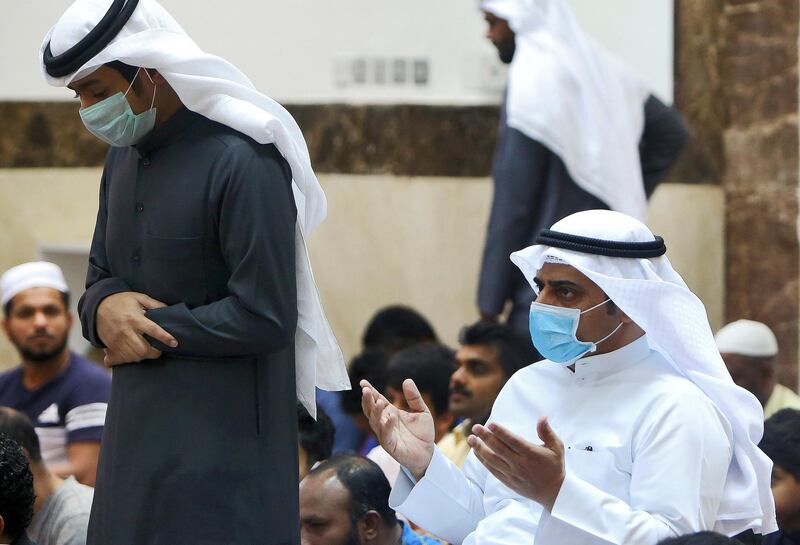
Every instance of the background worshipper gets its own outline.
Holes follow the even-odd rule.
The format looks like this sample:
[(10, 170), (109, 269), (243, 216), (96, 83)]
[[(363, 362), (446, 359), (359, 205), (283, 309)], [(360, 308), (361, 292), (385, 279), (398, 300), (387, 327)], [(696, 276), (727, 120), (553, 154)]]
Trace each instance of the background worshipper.
[(314, 466), (330, 457), (332, 452), (334, 432), (333, 423), (321, 407), (317, 408), (316, 419), (311, 416), (302, 404), (297, 403), (298, 429), (299, 480), (302, 480), (305, 476)]
[[(391, 305), (380, 309), (369, 320), (362, 335), (362, 349), (383, 351), (389, 354), (413, 345), (430, 342), (437, 342), (437, 336), (430, 322), (417, 311), (409, 307), (401, 305)], [(351, 415), (342, 409), (343, 397), (348, 396), (349, 392), (329, 392), (321, 390), (317, 392), (317, 400), (320, 406), (324, 408), (336, 426), (333, 454), (358, 451), (364, 438), (364, 426), (360, 427), (354, 418), (365, 424), (360, 407), (360, 391), (357, 381), (351, 383), (355, 386), (356, 394), (348, 405), (353, 410)]]
[(741, 541), (723, 535), (718, 533), (708, 531), (704, 531), (673, 538), (669, 538), (658, 543), (658, 545), (744, 545)]
[(772, 477), (772, 490), (774, 497), (779, 531), (764, 538), (763, 545), (800, 545), (800, 410), (790, 409), (782, 409), (765, 421), (764, 434), (759, 446), (773, 462)]
[[(454, 416), (448, 409), (449, 383), (456, 366), (454, 352), (448, 347), (438, 344), (423, 344), (405, 349), (393, 355), (386, 366), (385, 387), (385, 395), (398, 409), (408, 410), (402, 391), (403, 380), (412, 379), (417, 386), (423, 399), (430, 410), (434, 422), (435, 438), (437, 442), (448, 432), (454, 421)], [(379, 444), (366, 456), (380, 466), (384, 473), (392, 486), (400, 471), (400, 466)], [(360, 388), (356, 387), (356, 391), (360, 393)]]
[(769, 327), (762, 323), (749, 320), (739, 320), (722, 327), (715, 336), (717, 346), (734, 382), (749, 391), (758, 398), (764, 408), (764, 417), (768, 418), (780, 410), (786, 408), (800, 409), (800, 396), (787, 387), (777, 382), (776, 371), (776, 358), (779, 351), (777, 339)]
[(82, 356), (69, 350), (67, 343), (73, 318), (69, 308), (68, 288), (61, 269), (55, 263), (33, 262), (16, 266), (0, 276), (0, 299), (4, 312), (3, 331), (20, 355), (21, 365), (0, 375), (0, 405), (23, 411), (33, 423), (39, 436), (43, 461), (55, 475), (62, 478), (73, 476), (81, 483), (91, 485), (95, 483), (100, 444), (111, 387), (111, 377), (107, 372)]
[(34, 516), (27, 530), (29, 537), (39, 545), (85, 545), (93, 493), (93, 488), (78, 483), (72, 476), (65, 480), (58, 477), (48, 470), (42, 460), (39, 441), (30, 420), (23, 414), (12, 409), (0, 408), (0, 432), (5, 433), (20, 445), (25, 452), (33, 478), (34, 490), (36, 497), (34, 505)]
[(284, 544), (297, 542), (297, 399), (315, 414), (314, 387), (333, 389), (348, 387), (342, 355), (325, 318), (311, 272), (304, 239), (326, 215), (326, 199), (311, 167), (307, 146), (297, 123), (283, 107), (257, 91), (245, 75), (225, 60), (203, 52), (156, 0), (78, 0), (70, 6), (42, 41), (41, 72), (49, 85), (70, 87), (81, 101), (80, 117), (89, 131), (111, 145), (101, 182), (99, 211), (90, 253), (87, 288), (79, 306), (84, 335), (95, 345), (104, 347), (114, 382), (103, 441), (88, 536), (89, 545), (160, 543)]
[(373, 462), (359, 455), (345, 454), (335, 456), (312, 470), (300, 484), (300, 516), (302, 545), (437, 545), (441, 542), (431, 537), (416, 534), (408, 524), (398, 520), (394, 512), (389, 506), (390, 485), (380, 468)]
[[(355, 448), (346, 451), (365, 455), (378, 445), (368, 421), (361, 410), (361, 397), (359, 384), (361, 380), (374, 381), (382, 392), (385, 387), (385, 374), (389, 356), (385, 351), (375, 348), (370, 348), (364, 350), (352, 359), (348, 371), (351, 389), (340, 393), (343, 412), (350, 418), (352, 425), (356, 427), (358, 434)], [(334, 454), (339, 454), (334, 444)]]
[(25, 455), (21, 447), (6, 434), (0, 432), (0, 543), (9, 543), (13, 545), (34, 545), (27, 536), (26, 530), (32, 518), (35, 498), (33, 480)]
[(500, 125), (492, 169), (494, 192), (483, 255), (477, 301), (482, 318), (495, 321), (510, 301), (513, 305), (507, 320), (519, 331), (527, 331), (529, 304), (534, 295), (530, 287), (515, 271), (507, 255), (532, 243), (538, 232), (571, 213), (586, 209), (610, 208), (642, 219), (647, 199), (677, 159), (688, 134), (680, 114), (651, 94), (630, 71), (582, 31), (566, 0), (484, 0), (480, 5), (488, 25), (487, 38), (495, 45), (503, 62), (510, 65), (508, 88), (501, 108)]
[(379, 348), (389, 353), (393, 353), (415, 345), (438, 342), (438, 338), (433, 327), (428, 320), (417, 311), (409, 307), (401, 305), (392, 305), (381, 309), (369, 320), (362, 337), (362, 347), (367, 348)]
[(510, 257), (539, 292), (530, 312), (532, 341), (545, 359), (514, 374), (498, 397), (487, 425), (473, 427), (472, 449), (462, 472), (434, 446), (432, 418), (412, 380), (403, 384), (410, 411), (399, 411), (365, 381), (363, 391), (364, 410), (383, 447), (405, 467), (393, 488), (391, 505), (410, 520), (447, 541), (467, 545), (553, 544), (592, 545), (602, 543), (652, 545), (665, 538), (708, 529), (731, 535), (743, 532), (769, 533), (775, 529), (774, 507), (769, 485), (770, 462), (755, 444), (763, 425), (757, 399), (732, 382), (717, 351), (703, 306), (666, 259), (664, 242), (640, 222), (621, 213), (599, 210), (573, 214), (541, 233), (536, 244)]
[(457, 367), (450, 380), (449, 410), (453, 415), (465, 419), (436, 443), (444, 456), (462, 467), (471, 449), (467, 441), (472, 425), (485, 423), (488, 418), (493, 404), (502, 387), (515, 372), (529, 364), (541, 359), (532, 348), (530, 338), (522, 335), (508, 325), (484, 321), (479, 321), (462, 329), (459, 339), (461, 345), (455, 356)]

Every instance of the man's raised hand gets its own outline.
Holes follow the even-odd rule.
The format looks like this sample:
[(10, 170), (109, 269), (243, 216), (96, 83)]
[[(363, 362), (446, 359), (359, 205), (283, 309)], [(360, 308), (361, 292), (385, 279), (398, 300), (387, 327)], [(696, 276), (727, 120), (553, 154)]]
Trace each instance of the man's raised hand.
[(410, 411), (398, 410), (366, 380), (361, 380), (362, 394), (362, 409), (381, 445), (393, 458), (408, 469), (417, 480), (422, 479), (433, 456), (435, 435), (434, 422), (431, 414), (412, 379), (406, 379), (403, 384), (403, 393)]
[(522, 496), (532, 499), (551, 511), (559, 493), (565, 477), (564, 446), (550, 426), (546, 418), (540, 418), (537, 427), (537, 432), (544, 445), (535, 445), (514, 434), (505, 428), (493, 422), (487, 426), (476, 425), (472, 428), (474, 434), (468, 438), (468, 442), (481, 463), (502, 483)]
[(106, 297), (97, 308), (97, 334), (106, 347), (104, 363), (109, 366), (157, 358), (162, 354), (143, 337), (147, 335), (168, 346), (177, 347), (177, 342), (174, 337), (154, 322), (145, 317), (145, 311), (167, 306), (144, 294), (133, 292), (122, 292)]

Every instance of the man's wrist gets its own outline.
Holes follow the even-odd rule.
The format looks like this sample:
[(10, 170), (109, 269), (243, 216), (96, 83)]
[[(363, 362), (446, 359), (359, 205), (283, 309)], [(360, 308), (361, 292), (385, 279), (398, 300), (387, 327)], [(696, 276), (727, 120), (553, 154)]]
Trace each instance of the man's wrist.
[(433, 457), (434, 451), (432, 447), (428, 454), (426, 464), (412, 467), (407, 467), (407, 468), (416, 481), (420, 481), (425, 475), (429, 466), (430, 466)]
[(565, 472), (562, 472), (559, 479), (553, 484), (547, 497), (542, 503), (543, 507), (548, 511), (546, 512), (552, 512), (554, 506), (557, 500), (564, 482), (565, 478)]

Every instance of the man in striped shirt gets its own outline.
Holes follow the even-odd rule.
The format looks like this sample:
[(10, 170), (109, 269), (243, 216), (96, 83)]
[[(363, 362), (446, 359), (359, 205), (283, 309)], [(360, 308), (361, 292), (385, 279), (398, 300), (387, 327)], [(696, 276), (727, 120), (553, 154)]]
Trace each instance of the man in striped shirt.
[(20, 265), (9, 270), (0, 279), (0, 299), (4, 312), (3, 328), (8, 338), (17, 349), (22, 360), (21, 365), (0, 375), (0, 405), (13, 408), (27, 415), (34, 424), (41, 446), (42, 456), (48, 468), (59, 477), (74, 476), (81, 483), (94, 485), (100, 442), (111, 385), (109, 373), (67, 348), (67, 337), (72, 324), (68, 289), (61, 270), (52, 263), (36, 262)]

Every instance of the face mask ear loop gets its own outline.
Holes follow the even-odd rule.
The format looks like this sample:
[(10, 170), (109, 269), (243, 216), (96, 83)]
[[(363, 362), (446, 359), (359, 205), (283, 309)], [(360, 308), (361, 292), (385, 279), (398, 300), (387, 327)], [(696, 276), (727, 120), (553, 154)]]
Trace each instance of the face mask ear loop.
[(152, 109), (154, 105), (157, 89), (157, 87), (149, 74), (149, 72), (145, 68), (145, 73), (147, 76), (149, 80), (154, 87), (154, 92), (151, 103), (150, 109)]
[(605, 341), (615, 334), (622, 326), (624, 322), (620, 322), (616, 328), (610, 333), (607, 336), (600, 340), (593, 343), (596, 346)]
[(608, 298), (606, 300), (590, 308), (580, 312), (581, 316), (582, 315), (596, 309), (605, 304), (611, 301), (611, 300), (612, 299)]
[(141, 69), (142, 68), (138, 68), (136, 73), (129, 86), (126, 91), (125, 90), (124, 96), (127, 96), (128, 93), (132, 87), (135, 81), (138, 76), (139, 72)]

